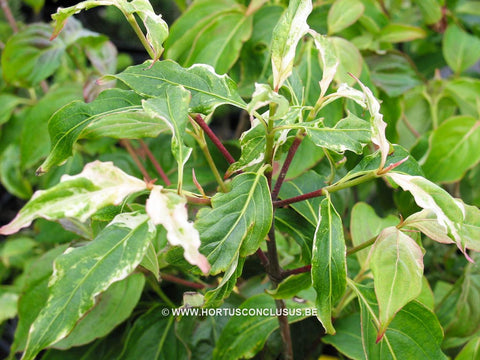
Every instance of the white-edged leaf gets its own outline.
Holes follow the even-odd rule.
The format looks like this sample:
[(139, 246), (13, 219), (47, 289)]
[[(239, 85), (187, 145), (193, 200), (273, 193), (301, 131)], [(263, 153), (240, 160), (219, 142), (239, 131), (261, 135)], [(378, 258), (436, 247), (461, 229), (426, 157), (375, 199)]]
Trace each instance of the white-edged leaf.
[(313, 37), (315, 45), (318, 50), (320, 54), (319, 58), (321, 63), (323, 73), (322, 78), (319, 83), (321, 91), (320, 98), (322, 98), (326, 93), (336, 73), (339, 62), (337, 58), (335, 49), (332, 43), (328, 37), (319, 34), (312, 30), (308, 31)]
[(305, 35), (309, 28), (306, 20), (312, 10), (312, 4), (311, 0), (291, 0), (288, 7), (273, 30), (273, 35), (271, 49), (272, 65), (274, 89), (277, 91), (291, 74), (297, 45), (301, 38)]
[(313, 287), (317, 293), (316, 305), (318, 313), (317, 316), (328, 334), (335, 334), (335, 329), (332, 323), (332, 314), (335, 304), (341, 297), (344, 293), (346, 288), (346, 248), (341, 217), (337, 212), (328, 196), (321, 204), (319, 214), (320, 221), (318, 223), (315, 233), (312, 254), (312, 267), (311, 271)]
[(460, 249), (465, 252), (464, 246), (462, 246), (461, 233), (461, 228), (465, 218), (465, 209), (462, 203), (458, 202), (447, 193), (444, 189), (424, 178), (420, 176), (414, 176), (392, 172), (389, 172), (387, 176), (390, 178), (404, 190), (410, 192), (413, 196), (417, 205), (424, 209), (432, 211), (436, 216), (438, 224), (445, 233), (452, 238)]
[(251, 100), (246, 109), (249, 114), (253, 114), (254, 111), (273, 102), (273, 103), (277, 104), (277, 109), (275, 113), (275, 118), (279, 118), (286, 114), (289, 108), (289, 103), (287, 99), (283, 96), (273, 91), (269, 85), (263, 84), (255, 83), (255, 90), (252, 96)]
[(118, 168), (114, 166), (112, 162), (101, 162), (97, 160), (86, 165), (81, 173), (73, 176), (67, 175), (62, 176), (60, 183), (47, 190), (36, 191), (30, 200), (10, 223), (0, 228), (0, 234), (6, 235), (15, 233), (22, 228), (30, 225), (33, 220), (40, 217), (49, 220), (56, 220), (69, 217), (78, 219), (79, 221), (84, 222), (99, 209), (111, 204), (118, 205), (129, 195), (146, 189), (145, 182), (127, 174)]
[(411, 238), (395, 227), (388, 227), (381, 232), (370, 252), (370, 266), (374, 280), (375, 291), (379, 306), (379, 326), (377, 339), (381, 338), (385, 332), (389, 324), (397, 312), (406, 304), (417, 297), (420, 293), (422, 289), (423, 265), (423, 254), (419, 245)]
[(410, 227), (417, 229), (423, 233), (431, 239), (438, 242), (446, 244), (451, 244), (456, 242), (449, 237), (445, 227), (439, 226), (436, 214), (432, 210), (424, 209), (420, 211), (411, 215), (403, 222), (403, 226)]
[(378, 147), (381, 154), (381, 159), (380, 170), (385, 165), (386, 159), (390, 151), (390, 144), (386, 138), (385, 131), (387, 124), (383, 120), (383, 116), (380, 112), (380, 104), (373, 94), (370, 89), (363, 84), (358, 80), (358, 83), (361, 87), (364, 93), (367, 107), (370, 113), (371, 118), (370, 119), (372, 131), (372, 142)]
[(108, 288), (111, 284), (127, 277), (141, 261), (150, 242), (156, 234), (156, 229), (151, 223), (148, 216), (140, 213), (125, 213), (117, 216), (93, 241), (82, 247), (67, 249), (64, 254), (57, 258), (54, 263), (54, 271), (49, 283), (50, 294), (47, 303), (31, 326), (23, 359), (30, 360), (34, 359), (38, 352), (67, 336), (80, 318), (94, 306), (96, 297)]
[(198, 231), (194, 228), (193, 223), (188, 221), (188, 215), (186, 207), (186, 200), (182, 197), (176, 194), (170, 193), (162, 193), (160, 186), (154, 186), (146, 203), (146, 210), (155, 225), (161, 224), (167, 231), (167, 238), (170, 244), (175, 246), (180, 244), (184, 249), (184, 257), (190, 263), (199, 267), (205, 275), (210, 271), (210, 266), (205, 256), (199, 253), (198, 249), (200, 246), (200, 237)]

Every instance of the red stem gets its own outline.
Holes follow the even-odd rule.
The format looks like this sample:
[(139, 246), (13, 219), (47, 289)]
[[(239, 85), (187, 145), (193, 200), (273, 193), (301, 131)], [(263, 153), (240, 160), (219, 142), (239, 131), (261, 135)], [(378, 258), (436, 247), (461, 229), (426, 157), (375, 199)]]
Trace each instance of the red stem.
[(285, 278), (291, 275), (304, 273), (312, 271), (311, 270), (312, 265), (307, 265), (305, 266), (293, 269), (288, 270), (284, 270), (281, 275)]
[(299, 137), (297, 136), (291, 146), (289, 150), (286, 158), (283, 164), (279, 175), (272, 193), (272, 201), (275, 201), (277, 198), (285, 178), (294, 156), (299, 146), (303, 139), (303, 137)]
[(282, 207), (293, 203), (298, 202), (317, 197), (324, 195), (323, 192), (323, 188), (318, 190), (304, 194), (294, 197), (283, 200), (274, 201), (273, 203), (274, 207)]
[(197, 283), (180, 278), (173, 275), (167, 274), (162, 274), (161, 277), (164, 280), (168, 281), (182, 285), (196, 289), (204, 289), (206, 286), (202, 284)]
[(213, 132), (203, 119), (200, 114), (197, 114), (194, 119), (195, 121), (202, 129), (207, 135), (222, 154), (225, 158), (230, 165), (236, 161), (224, 146), (219, 139)]
[(256, 253), (258, 257), (259, 257), (261, 262), (264, 267), (267, 267), (269, 263), (269, 261), (267, 257), (263, 251), (259, 248)]
[(126, 139), (121, 139), (123, 140), (120, 140), (121, 145), (126, 148), (127, 152), (128, 152), (139, 169), (144, 177), (145, 181), (147, 182), (151, 182), (151, 179), (152, 180), (147, 171), (138, 157), (137, 154), (133, 148), (130, 141)]
[(143, 150), (155, 168), (158, 174), (159, 174), (166, 185), (167, 186), (171, 185), (171, 182), (161, 166), (156, 159), (153, 154), (143, 140), (140, 140), (140, 144)]

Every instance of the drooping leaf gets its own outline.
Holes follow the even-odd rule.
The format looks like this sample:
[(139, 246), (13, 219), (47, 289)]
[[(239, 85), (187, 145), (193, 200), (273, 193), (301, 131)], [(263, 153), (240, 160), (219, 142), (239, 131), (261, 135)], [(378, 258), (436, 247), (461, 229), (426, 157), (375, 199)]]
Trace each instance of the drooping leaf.
[(188, 221), (188, 217), (185, 198), (173, 193), (162, 193), (160, 186), (155, 186), (152, 190), (146, 204), (146, 210), (155, 225), (161, 224), (167, 231), (167, 238), (172, 246), (181, 245), (184, 249), (184, 257), (190, 263), (199, 267), (205, 275), (209, 272), (210, 266), (205, 256), (199, 253), (198, 249), (200, 245), (200, 239), (198, 231), (194, 228), (193, 223)]
[(421, 249), (415, 241), (395, 227), (390, 227), (383, 230), (380, 234), (371, 250), (369, 263), (373, 275), (375, 290), (379, 307), (379, 326), (377, 340), (383, 336), (389, 324), (400, 309), (410, 301), (414, 299), (420, 294), (422, 287), (423, 265), (423, 254)]
[(55, 22), (55, 27), (52, 38), (56, 37), (64, 27), (69, 17), (82, 11), (99, 6), (115, 6), (120, 10), (129, 21), (136, 15), (141, 19), (146, 30), (145, 39), (149, 46), (153, 56), (154, 61), (159, 59), (163, 52), (163, 48), (162, 44), (168, 35), (168, 27), (166, 23), (159, 14), (157, 16), (153, 10), (152, 6), (148, 0), (135, 0), (131, 1), (125, 0), (102, 0), (98, 1), (92, 0), (87, 0), (70, 7), (58, 9), (57, 13), (53, 14), (52, 17)]
[(480, 58), (480, 39), (477, 37), (469, 34), (455, 24), (452, 24), (448, 26), (443, 37), (443, 41), (442, 45), (443, 55), (447, 63), (454, 72), (458, 74), (469, 68), (471, 66)]
[(392, 172), (387, 175), (405, 191), (409, 191), (413, 196), (418, 206), (431, 211), (436, 215), (438, 224), (457, 244), (462, 251), (466, 251), (462, 245), (460, 231), (465, 215), (465, 210), (462, 204), (456, 201), (443, 189), (423, 177), (417, 176), (413, 176)]
[(318, 311), (317, 316), (328, 334), (335, 334), (335, 329), (332, 323), (332, 312), (336, 302), (338, 301), (345, 291), (346, 287), (346, 249), (341, 218), (328, 197), (322, 201), (319, 214), (319, 221), (316, 229), (312, 254), (312, 265), (311, 274), (313, 287), (317, 293), (316, 306)]
[(175, 22), (171, 29), (171, 33), (166, 42), (166, 57), (174, 60), (186, 67), (198, 63), (212, 65), (220, 75), (227, 72), (239, 57), (242, 44), (250, 37), (252, 30), (252, 17), (247, 14), (244, 6), (229, 0), (202, 0), (195, 1), (181, 17)]
[(431, 239), (438, 242), (446, 244), (456, 243), (449, 237), (445, 228), (438, 226), (438, 222), (436, 214), (431, 210), (427, 210), (425, 209), (421, 211), (411, 215), (403, 222), (403, 226), (416, 228), (422, 232)]
[(363, 91), (365, 97), (365, 101), (369, 112), (371, 117), (370, 119), (372, 134), (372, 141), (379, 149), (381, 156), (381, 160), (380, 167), (381, 169), (385, 165), (386, 159), (390, 151), (390, 145), (385, 135), (385, 129), (387, 125), (383, 120), (383, 116), (380, 112), (380, 106), (379, 101), (375, 97), (369, 88), (367, 87), (359, 81), (357, 82), (361, 87)]
[(164, 123), (151, 118), (141, 107), (141, 98), (133, 92), (116, 89), (103, 91), (94, 102), (88, 104), (79, 101), (75, 101), (58, 110), (49, 121), (49, 130), (51, 141), (51, 150), (49, 155), (37, 171), (42, 173), (63, 162), (71, 155), (73, 146), (79, 138), (91, 138), (107, 136), (117, 138), (131, 138), (154, 137), (167, 129)]
[(272, 65), (274, 90), (278, 91), (284, 82), (290, 75), (292, 71), (296, 48), (298, 43), (308, 30), (307, 18), (312, 10), (312, 3), (308, 0), (291, 0), (286, 10), (273, 30), (272, 47)]
[(313, 36), (315, 45), (319, 53), (319, 57), (322, 68), (322, 78), (319, 83), (321, 91), (320, 93), (320, 97), (323, 97), (326, 93), (336, 73), (339, 62), (337, 57), (336, 52), (331, 39), (321, 35), (311, 30), (310, 33)]
[(190, 100), (190, 93), (181, 86), (171, 86), (166, 88), (164, 93), (157, 97), (147, 100), (143, 102), (143, 107), (147, 113), (153, 118), (158, 118), (165, 122), (167, 126), (171, 129), (173, 136), (171, 146), (172, 152), (178, 164), (178, 189), (181, 190), (183, 182), (183, 172), (184, 166), (190, 155), (192, 150), (185, 145), (183, 140), (188, 119), (188, 108)]
[(323, 123), (323, 119), (313, 122), (296, 123), (292, 128), (300, 128), (305, 130), (307, 135), (312, 141), (316, 145), (339, 153), (343, 153), (348, 150), (361, 155), (364, 146), (371, 140), (370, 124), (352, 113), (348, 112), (347, 117), (341, 120), (333, 127), (326, 127)]
[(245, 109), (246, 105), (238, 93), (236, 84), (226, 75), (217, 75), (212, 67), (207, 65), (198, 64), (186, 69), (171, 60), (165, 60), (151, 64), (151, 62), (147, 62), (141, 65), (131, 66), (121, 73), (111, 77), (107, 77), (104, 79), (117, 78), (142, 96), (147, 96), (151, 97), (160, 96), (165, 93), (165, 88), (174, 85), (179, 85), (190, 91), (192, 97), (189, 112), (195, 112), (207, 114), (211, 113), (217, 106), (224, 104), (230, 104), (240, 108)]
[(50, 220), (56, 220), (71, 217), (83, 222), (98, 210), (110, 204), (118, 205), (129, 194), (144, 190), (146, 186), (144, 182), (125, 173), (110, 162), (104, 163), (96, 161), (86, 165), (81, 173), (75, 176), (63, 175), (60, 183), (47, 190), (37, 190), (31, 199), (10, 223), (0, 228), (0, 234), (8, 235), (16, 232), (22, 228), (30, 225), (33, 220), (40, 217)]
[[(390, 226), (394, 226), (399, 223), (399, 219), (392, 215), (383, 218), (379, 217), (371, 206), (363, 202), (359, 202), (352, 207), (351, 214), (350, 228), (353, 246), (357, 246), (379, 235), (380, 231), (385, 228)], [(363, 249), (363, 250), (356, 252), (357, 259), (362, 267), (366, 266), (369, 249)]]
[[(277, 317), (275, 316), (276, 308), (274, 300), (268, 294), (259, 294), (249, 298), (238, 308), (240, 312), (253, 310), (261, 312), (258, 314), (256, 313), (252, 316), (235, 316), (231, 317), (221, 334), (216, 344), (213, 354), (213, 360), (230, 360), (254, 357), (263, 347), (271, 333), (279, 327), (279, 323)], [(312, 304), (287, 301), (287, 308), (293, 313), (288, 317), (289, 323), (299, 321), (306, 317), (303, 310)]]
[(353, 24), (361, 17), (363, 13), (365, 8), (363, 4), (358, 0), (341, 0), (333, 3), (333, 4), (329, 11), (327, 20), (328, 24), (328, 33), (329, 35), (337, 33)]
[(134, 273), (123, 280), (113, 283), (99, 298), (97, 302), (94, 306), (75, 326), (73, 330), (67, 337), (56, 343), (53, 347), (59, 349), (65, 349), (89, 343), (95, 339), (105, 336), (113, 330), (118, 325), (128, 318), (140, 299), (145, 281), (145, 277), (139, 273)]
[(38, 85), (41, 81), (46, 79), (56, 71), (60, 64), (65, 51), (65, 45), (61, 39), (49, 40), (52, 29), (48, 24), (33, 24), (25, 27), (8, 40), (2, 52), (1, 60), (3, 76), (7, 83), (10, 83), (15, 86), (28, 88)]
[(177, 338), (174, 329), (174, 319), (173, 315), (167, 316), (162, 312), (164, 306), (154, 306), (147, 312), (138, 318), (129, 332), (123, 348), (122, 354), (119, 359), (124, 360), (147, 359), (155, 360), (168, 359), (182, 359), (187, 358), (187, 351), (184, 344)]
[(139, 213), (126, 213), (118, 215), (90, 244), (79, 248), (67, 250), (63, 255), (57, 258), (54, 264), (54, 272), (50, 281), (50, 294), (47, 303), (31, 326), (24, 355), (25, 360), (34, 359), (37, 353), (44, 348), (51, 345), (67, 336), (81, 317), (95, 304), (95, 296), (104, 291), (113, 283), (123, 279), (129, 275), (141, 261), (151, 240), (155, 234), (155, 228), (149, 221), (149, 217)]
[(480, 161), (480, 155), (475, 146), (480, 142), (480, 121), (468, 116), (456, 116), (445, 121), (436, 129), (433, 132), (430, 138), (430, 145), (427, 158), (423, 166), (427, 178), (435, 182), (452, 182), (460, 180), (468, 169), (474, 166)]

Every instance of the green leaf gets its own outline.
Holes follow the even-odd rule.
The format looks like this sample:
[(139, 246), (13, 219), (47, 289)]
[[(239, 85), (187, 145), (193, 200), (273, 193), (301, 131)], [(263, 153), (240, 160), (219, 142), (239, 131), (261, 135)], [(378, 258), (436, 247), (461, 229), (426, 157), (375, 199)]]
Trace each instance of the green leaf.
[(363, 58), (357, 47), (350, 42), (342, 38), (338, 37), (332, 37), (331, 40), (333, 46), (339, 63), (335, 76), (335, 80), (339, 83), (346, 83), (352, 85), (356, 81), (349, 73), (357, 77), (360, 77), (362, 71), (363, 65)]
[(265, 176), (260, 172), (258, 173), (244, 173), (234, 178), (232, 184), (232, 190), (228, 193), (219, 193), (212, 197), (212, 209), (203, 209), (198, 213), (195, 225), (199, 232), (202, 243), (201, 252), (205, 254), (212, 267), (210, 273), (214, 275), (226, 270), (236, 263), (240, 256), (244, 257), (255, 252), (269, 231), (272, 220), (272, 204), (267, 182)]
[[(230, 104), (240, 108), (245, 109), (246, 105), (238, 93), (236, 84), (226, 75), (221, 76), (216, 74), (213, 68), (207, 65), (198, 64), (186, 69), (171, 60), (167, 60), (154, 63), (153, 65), (148, 61), (142, 65), (132, 66), (128, 68), (122, 73), (112, 76), (113, 78), (117, 78), (141, 95), (150, 97), (161, 96), (165, 93), (165, 88), (174, 85), (179, 85), (190, 91), (192, 97), (189, 112), (195, 112), (207, 114), (211, 113), (218, 106), (224, 104)], [(112, 77), (104, 77), (109, 80)]]
[(239, 57), (242, 45), (250, 37), (252, 30), (252, 16), (247, 15), (245, 7), (232, 1), (224, 0), (203, 0), (195, 1), (181, 17), (172, 26), (171, 33), (166, 42), (166, 57), (172, 59), (186, 67), (198, 63), (208, 64), (214, 67), (218, 73), (223, 74), (229, 70)]
[(47, 301), (48, 297), (48, 281), (53, 271), (53, 261), (67, 249), (68, 245), (62, 245), (54, 248), (44, 254), (27, 265), (25, 272), (26, 276), (23, 286), (21, 295), (18, 302), (18, 314), (19, 320), (15, 335), (14, 342), (12, 345), (12, 352), (20, 351), (24, 350), (27, 341), (29, 329), (36, 318)]
[(366, 360), (362, 344), (361, 331), (361, 322), (359, 313), (355, 313), (342, 318), (337, 319), (335, 323), (336, 331), (335, 335), (327, 335), (321, 339), (322, 341), (333, 346), (343, 354), (354, 360)]
[(90, 103), (75, 101), (59, 109), (52, 117), (49, 122), (49, 130), (51, 141), (51, 151), (47, 158), (36, 172), (40, 173), (45, 172), (68, 159), (72, 154), (72, 148), (77, 140), (83, 138), (91, 138), (107, 136), (117, 138), (130, 138), (155, 137), (167, 128), (164, 123), (156, 120), (147, 115), (141, 106), (140, 97), (131, 91), (112, 89), (101, 93), (96, 100)]
[(181, 191), (183, 182), (183, 174), (184, 166), (191, 153), (192, 149), (187, 147), (184, 143), (184, 137), (186, 126), (188, 122), (188, 108), (190, 100), (190, 93), (181, 86), (171, 86), (166, 88), (164, 93), (160, 96), (143, 102), (143, 107), (147, 113), (153, 118), (157, 118), (163, 121), (171, 130), (173, 134), (171, 145), (172, 152), (178, 164), (178, 190)]
[(312, 10), (312, 4), (310, 0), (291, 0), (287, 9), (278, 22), (273, 31), (271, 50), (273, 78), (274, 89), (277, 91), (291, 74), (297, 45), (301, 38), (305, 35), (309, 28), (306, 20)]
[(9, 239), (3, 243), (0, 249), (0, 258), (3, 264), (7, 267), (14, 267), (22, 269), (27, 261), (34, 255), (33, 250), (38, 244), (36, 241), (28, 237), (15, 237)]
[(459, 354), (455, 357), (455, 360), (476, 360), (480, 358), (480, 336), (476, 336), (471, 339), (463, 348)]
[(421, 28), (415, 26), (404, 24), (397, 24), (391, 23), (386, 26), (381, 30), (380, 34), (379, 41), (384, 42), (392, 43), (407, 42), (426, 37), (426, 32)]
[(415, 71), (410, 60), (403, 53), (389, 52), (382, 55), (381, 54), (373, 53), (365, 57), (365, 60), (369, 67), (372, 81), (376, 86), (385, 92), (388, 96), (393, 97), (399, 96), (411, 89), (422, 84), (422, 81)]
[(275, 222), (276, 230), (290, 235), (300, 247), (302, 252), (302, 259), (304, 263), (308, 264), (311, 262), (313, 237), (314, 237), (315, 226), (310, 223), (300, 215), (291, 209), (279, 208), (275, 210)]
[(82, 88), (80, 84), (73, 83), (69, 83), (62, 86), (55, 86), (51, 88), (48, 93), (33, 106), (28, 109), (22, 120), (24, 124), (20, 141), (21, 159), (21, 165), (24, 170), (38, 164), (39, 160), (47, 156), (50, 148), (50, 140), (48, 134), (48, 122), (52, 115), (59, 109), (70, 102), (82, 98)]
[(125, 197), (133, 193), (144, 190), (146, 186), (144, 182), (125, 173), (110, 162), (104, 163), (97, 161), (86, 165), (81, 173), (74, 176), (64, 175), (60, 183), (47, 190), (36, 191), (32, 198), (9, 224), (0, 227), (0, 234), (8, 235), (16, 232), (22, 228), (30, 225), (33, 220), (40, 217), (50, 220), (55, 220), (72, 217), (84, 222), (99, 209), (110, 204), (119, 205)]
[(413, 196), (417, 205), (425, 209), (433, 212), (437, 218), (438, 226), (456, 242), (458, 246), (464, 253), (465, 249), (462, 245), (460, 231), (465, 216), (464, 214), (465, 210), (463, 204), (452, 198), (444, 189), (424, 178), (419, 176), (412, 176), (393, 172), (389, 172), (387, 176), (390, 178), (404, 190), (410, 192)]
[(32, 87), (37, 85), (55, 72), (60, 65), (63, 56), (65, 51), (65, 46), (62, 40), (58, 39), (51, 41), (49, 39), (52, 28), (46, 24), (33, 24), (25, 27), (20, 31), (12, 36), (7, 42), (2, 52), (1, 60), (3, 76), (6, 82), (18, 87)]
[[(475, 263), (469, 263), (465, 268), (464, 275), (462, 279), (458, 282), (460, 286), (458, 299), (454, 304), (453, 308), (448, 309), (450, 317), (449, 321), (442, 324), (445, 330), (446, 338), (451, 341), (456, 338), (467, 338), (478, 333), (480, 329), (480, 313), (478, 310), (477, 302), (480, 295), (480, 266), (477, 264), (480, 258), (476, 252), (472, 257)], [(438, 312), (442, 311), (441, 307), (448, 305), (448, 301), (443, 301)]]
[(415, 2), (420, 9), (422, 13), (422, 17), (427, 25), (431, 25), (436, 23), (440, 21), (442, 17), (442, 10), (441, 1), (437, 0), (416, 0)]
[(364, 5), (360, 1), (356, 0), (341, 0), (333, 3), (333, 4), (329, 11), (327, 20), (328, 24), (328, 33), (329, 35), (337, 33), (355, 23), (362, 15), (365, 9)]
[[(353, 246), (358, 246), (367, 241), (370, 240), (378, 235), (382, 229), (391, 226), (395, 226), (399, 223), (399, 219), (392, 215), (390, 215), (384, 218), (379, 217), (371, 206), (363, 202), (359, 202), (352, 207), (351, 215), (350, 228)], [(369, 249), (364, 249), (355, 253), (357, 258), (363, 269), (367, 264), (367, 260)]]
[(23, 0), (23, 2), (30, 6), (34, 11), (34, 12), (38, 14), (43, 7), (45, 2), (45, 0)]
[(50, 281), (50, 295), (47, 303), (31, 326), (23, 359), (27, 360), (34, 359), (38, 352), (67, 336), (80, 318), (95, 305), (95, 297), (104, 291), (113, 283), (123, 279), (129, 275), (141, 261), (147, 249), (149, 243), (155, 235), (155, 229), (149, 221), (148, 216), (137, 213), (119, 214), (92, 242), (85, 246), (79, 248), (67, 250), (63, 255), (57, 258), (54, 264), (54, 272)]
[(395, 227), (390, 227), (383, 230), (380, 234), (371, 250), (369, 263), (374, 279), (375, 292), (377, 297), (380, 312), (379, 317), (380, 325), (378, 331), (377, 341), (383, 336), (389, 324), (400, 309), (409, 302), (417, 297), (420, 293), (422, 288), (423, 264), (423, 254), (421, 249), (415, 241)]
[(32, 194), (32, 189), (31, 185), (24, 175), (20, 168), (21, 160), (20, 150), (18, 146), (12, 143), (0, 154), (0, 180), (2, 184), (8, 192), (22, 199), (29, 199)]
[[(278, 317), (274, 316), (277, 310), (274, 300), (268, 294), (258, 294), (247, 299), (238, 309), (242, 311), (243, 309), (247, 310), (247, 315), (253, 309), (260, 311), (263, 315), (258, 314), (246, 316), (232, 316), (220, 335), (213, 353), (213, 360), (233, 360), (254, 357), (263, 347), (271, 333), (279, 327)], [(288, 301), (287, 305), (289, 312), (288, 322), (291, 323), (301, 320), (306, 317), (303, 312), (309, 306), (308, 302), (303, 304), (291, 301)]]
[(313, 122), (296, 123), (292, 128), (300, 128), (305, 130), (308, 136), (312, 141), (316, 145), (339, 153), (343, 153), (348, 150), (361, 155), (364, 146), (371, 140), (370, 124), (352, 113), (348, 112), (347, 117), (341, 120), (332, 128), (326, 127), (323, 123), (323, 119)]
[(10, 118), (16, 107), (26, 101), (24, 100), (27, 100), (12, 94), (0, 94), (0, 108), (2, 109), (2, 113), (0, 115), (0, 125), (1, 125), (7, 122)]
[(146, 252), (145, 256), (140, 264), (143, 267), (151, 272), (154, 276), (157, 281), (160, 281), (160, 272), (158, 258), (157, 253), (153, 244), (154, 243), (150, 243)]
[(238, 278), (242, 275), (243, 267), (245, 262), (245, 258), (240, 257), (237, 262), (233, 263), (230, 267), (225, 273), (218, 286), (214, 289), (207, 291), (204, 298), (205, 300), (204, 307), (210, 307), (215, 308), (221, 306), (223, 302), (223, 299), (227, 298), (231, 293), (236, 285)]
[(61, 349), (65, 349), (89, 343), (95, 339), (105, 336), (113, 330), (118, 325), (128, 318), (140, 299), (145, 282), (145, 277), (139, 273), (134, 273), (123, 280), (113, 283), (99, 298), (94, 306), (75, 326), (73, 330), (68, 336), (57, 343), (55, 343), (54, 348)]
[(17, 315), (17, 303), (19, 296), (17, 293), (5, 291), (0, 291), (0, 325), (6, 320), (13, 318)]
[(300, 274), (296, 275), (292, 275), (288, 277), (279, 284), (278, 287), (273, 290), (267, 290), (265, 291), (275, 299), (289, 299), (293, 297), (299, 293), (299, 292), (308, 288), (312, 285), (312, 281), (310, 273), (305, 273)]
[(438, 242), (446, 244), (456, 243), (448, 236), (448, 234), (443, 227), (438, 226), (438, 222), (436, 214), (430, 210), (422, 210), (422, 211), (415, 213), (411, 215), (404, 221), (402, 226), (408, 227), (412, 227), (419, 230), (431, 239)]
[(430, 138), (430, 143), (428, 155), (423, 167), (427, 178), (435, 182), (452, 182), (460, 180), (464, 175), (466, 171), (476, 165), (480, 160), (480, 155), (476, 148), (478, 143), (480, 143), (480, 121), (468, 116), (456, 116), (445, 121), (433, 132)]
[(317, 316), (328, 334), (334, 334), (335, 330), (332, 323), (332, 313), (334, 305), (341, 297), (344, 293), (346, 288), (346, 249), (341, 218), (328, 197), (322, 201), (319, 214), (320, 220), (316, 229), (312, 254), (312, 266), (311, 273), (313, 286), (317, 294), (316, 305), (318, 313)]
[[(402, 308), (392, 322), (380, 342), (376, 344), (376, 335), (378, 320), (376, 316), (377, 307), (374, 290), (366, 286), (350, 282), (350, 285), (357, 295), (361, 310), (361, 323), (362, 331), (356, 335), (361, 336), (365, 359), (391, 359), (446, 360), (447, 358), (442, 352), (441, 347), (443, 336), (443, 332), (438, 320), (433, 312), (422, 304), (416, 301), (412, 301)], [(411, 331), (415, 328), (415, 332)]]
[(186, 199), (176, 194), (170, 193), (165, 194), (161, 192), (162, 187), (154, 186), (146, 203), (146, 210), (152, 221), (156, 225), (161, 224), (167, 231), (167, 238), (170, 244), (174, 246), (181, 245), (184, 249), (184, 256), (187, 261), (193, 265), (197, 265), (201, 269), (204, 274), (209, 274), (210, 266), (205, 256), (199, 253), (198, 249), (200, 245), (200, 239), (198, 231), (194, 228), (193, 223), (188, 221), (188, 216), (186, 206)]
[(458, 74), (469, 68), (471, 66), (475, 64), (480, 57), (480, 39), (477, 37), (469, 34), (454, 24), (450, 24), (444, 34), (442, 45), (443, 55), (447, 63), (454, 72)]
[(458, 78), (451, 81), (446, 82), (445, 87), (445, 94), (450, 96), (458, 105), (462, 114), (472, 116), (478, 118), (480, 114), (478, 108), (478, 95), (480, 91), (480, 80), (473, 78)]
[(133, 326), (128, 333), (127, 338), (124, 345), (122, 354), (118, 359), (123, 360), (150, 359), (152, 360), (169, 359), (183, 359), (187, 358), (187, 351), (184, 344), (176, 337), (174, 326), (175, 320), (173, 316), (165, 316), (162, 311), (162, 306), (154, 306), (136, 320)]
[[(279, 196), (282, 199), (290, 198), (308, 193), (324, 187), (326, 178), (311, 170), (310, 171), (306, 172), (297, 178), (293, 180), (285, 182), (282, 186)], [(319, 196), (305, 201), (297, 202), (290, 205), (294, 210), (309, 222), (312, 226), (316, 228), (319, 220), (318, 215), (318, 211), (322, 199)]]

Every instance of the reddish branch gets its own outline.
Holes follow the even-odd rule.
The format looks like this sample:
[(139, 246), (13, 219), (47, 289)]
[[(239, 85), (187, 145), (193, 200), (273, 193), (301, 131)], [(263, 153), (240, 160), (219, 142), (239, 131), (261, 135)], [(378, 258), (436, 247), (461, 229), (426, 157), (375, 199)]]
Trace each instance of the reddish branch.
[(281, 169), (279, 176), (275, 184), (275, 186), (271, 196), (274, 202), (277, 198), (289, 168), (295, 154), (299, 146), (303, 139), (303, 136), (297, 136), (291, 146), (289, 150), (286, 158)]
[(275, 201), (273, 203), (274, 207), (282, 207), (293, 203), (298, 202), (317, 197), (324, 195), (323, 190), (323, 188), (318, 190), (287, 199)]
[(155, 168), (157, 172), (161, 177), (165, 184), (167, 186), (171, 185), (171, 182), (161, 166), (156, 159), (148, 147), (144, 142), (143, 140), (140, 140), (140, 144), (142, 149), (145, 153)]
[(312, 271), (311, 270), (312, 265), (307, 265), (305, 266), (293, 269), (288, 270), (284, 270), (282, 273), (282, 277), (286, 278), (287, 277), (291, 275), (304, 273)]
[(136, 152), (132, 146), (129, 140), (125, 139), (121, 139), (123, 140), (120, 140), (120, 144), (125, 148), (141, 172), (146, 182), (151, 182), (152, 180), (147, 171), (138, 157)]
[(196, 289), (204, 289), (206, 286), (202, 284), (197, 283), (180, 278), (173, 275), (167, 274), (162, 274), (161, 277), (164, 280), (189, 287)]
[(235, 160), (221, 142), (219, 138), (217, 137), (199, 114), (197, 114), (194, 119), (195, 121), (202, 129), (207, 135), (222, 154), (225, 158), (229, 164), (231, 164), (235, 162)]

